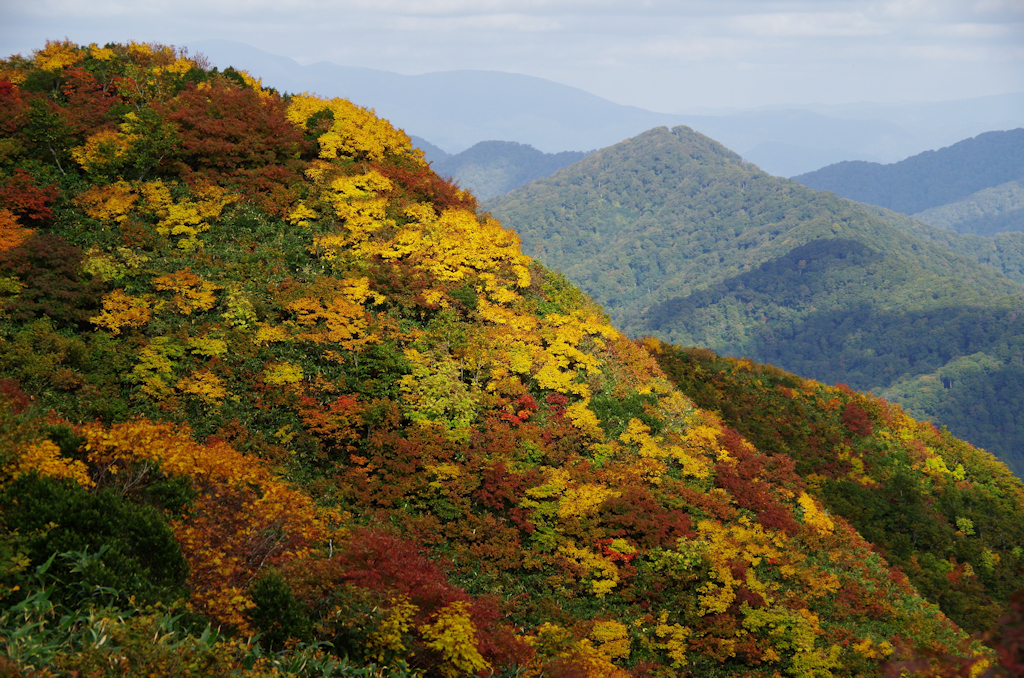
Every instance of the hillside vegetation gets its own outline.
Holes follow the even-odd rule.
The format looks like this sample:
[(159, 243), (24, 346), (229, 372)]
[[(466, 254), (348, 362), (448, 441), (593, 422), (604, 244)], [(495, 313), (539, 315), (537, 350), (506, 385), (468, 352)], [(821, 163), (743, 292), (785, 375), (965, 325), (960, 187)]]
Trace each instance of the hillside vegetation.
[[(1023, 485), (987, 456), (892, 409), (866, 404), (843, 425), (859, 436), (880, 415), (892, 428), (881, 449), (843, 448), (844, 430), (829, 431), (821, 449), (836, 460), (807, 476), (804, 459), (755, 442), (675, 388), (654, 359), (664, 347), (630, 341), (572, 283), (522, 254), (518, 236), (478, 209), (473, 197), (434, 174), (403, 132), (349, 101), (304, 94), (284, 98), (244, 72), (211, 70), (200, 60), (160, 45), (79, 45), (54, 41), (33, 54), (0, 62), (0, 588), (0, 673), (17, 676), (281, 675), (326, 676), (846, 676), (1013, 671), (1019, 609), (1009, 592), (1024, 589), (1024, 557), (1005, 526), (1018, 523)], [(859, 496), (885, 509), (903, 487), (929, 522), (905, 549), (901, 522), (882, 518), (865, 524), (883, 533), (873, 545), (848, 521), (832, 484), (851, 475)], [(832, 426), (838, 398), (807, 385), (807, 426)], [(926, 543), (937, 547), (929, 559), (913, 559)], [(874, 455), (895, 460), (873, 472)]]
[(831, 191), (843, 197), (915, 216), (929, 223), (962, 232), (988, 235), (1009, 230), (1020, 230), (1022, 202), (1016, 182), (1024, 179), (1024, 127), (1012, 130), (988, 132), (935, 151), (927, 151), (888, 165), (859, 161), (845, 161), (792, 178), (813, 189)]
[(771, 363), (809, 378), (889, 395), (906, 404), (911, 413), (941, 423), (1022, 471), (1024, 393), (1019, 392), (1019, 364), (1024, 356), (1019, 311), (1024, 300), (1024, 289), (995, 269), (1001, 264), (1008, 275), (1021, 264), (1012, 237), (1001, 255), (983, 238), (957, 243), (956, 235), (765, 174), (709, 138), (682, 127), (656, 129), (597, 153), (547, 179), (535, 182), (483, 206), (522, 234), (526, 250), (575, 281), (607, 309), (616, 324), (634, 337), (649, 333), (676, 344), (707, 347), (719, 353)]
[(452, 178), (461, 187), (473, 193), (478, 199), (482, 200), (504, 194), (536, 179), (548, 176), (560, 169), (578, 161), (587, 155), (583, 152), (567, 151), (556, 153), (544, 153), (528, 145), (507, 141), (486, 141), (479, 143), (460, 153), (447, 156), (433, 161), (430, 166), (439, 176)]

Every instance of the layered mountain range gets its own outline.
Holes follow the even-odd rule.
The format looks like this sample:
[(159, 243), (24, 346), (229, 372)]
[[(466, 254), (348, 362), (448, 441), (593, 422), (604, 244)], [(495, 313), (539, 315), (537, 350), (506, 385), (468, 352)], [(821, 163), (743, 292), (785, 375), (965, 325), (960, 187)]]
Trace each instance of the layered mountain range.
[(809, 377), (895, 398), (918, 416), (932, 419), (1018, 467), (1024, 444), (1024, 394), (1020, 390), (1023, 328), (1019, 325), (1024, 288), (1004, 274), (1020, 266), (1016, 238), (1006, 237), (1001, 260), (990, 240), (966, 238), (887, 211), (868, 207), (764, 173), (718, 143), (689, 128), (659, 128), (600, 151), (554, 175), (484, 204), (486, 208), (521, 233), (526, 250), (575, 280), (602, 305), (621, 328), (636, 336), (650, 334), (678, 344), (707, 347), (720, 353), (767, 362)]

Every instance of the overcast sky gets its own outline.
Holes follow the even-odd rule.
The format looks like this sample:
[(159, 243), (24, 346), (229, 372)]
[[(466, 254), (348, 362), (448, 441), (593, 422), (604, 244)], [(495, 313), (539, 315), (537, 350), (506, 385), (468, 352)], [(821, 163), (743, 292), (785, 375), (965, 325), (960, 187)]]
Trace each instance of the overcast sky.
[(479, 69), (523, 73), (572, 85), (611, 100), (663, 112), (686, 112), (702, 107), (754, 107), (779, 104), (939, 101), (1024, 91), (1024, 0), (273, 0), (0, 0), (0, 55), (29, 54), (50, 39), (68, 38), (80, 44), (133, 41), (183, 45), (195, 40), (216, 38), (240, 41), (305, 64), (321, 61), (413, 74), (442, 70)]

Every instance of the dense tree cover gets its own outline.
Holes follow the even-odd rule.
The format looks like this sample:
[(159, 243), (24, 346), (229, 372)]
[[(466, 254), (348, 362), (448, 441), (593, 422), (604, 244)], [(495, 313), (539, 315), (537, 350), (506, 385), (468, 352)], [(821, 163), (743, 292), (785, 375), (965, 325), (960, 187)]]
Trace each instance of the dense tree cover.
[(766, 454), (794, 460), (796, 471), (828, 509), (845, 518), (908, 576), (915, 587), (940, 605), (945, 613), (967, 629), (986, 630), (995, 626), (1001, 607), (1022, 585), (1024, 556), (1016, 531), (1024, 518), (1018, 498), (1021, 486), (992, 455), (978, 450), (927, 423), (913, 421), (898, 406), (869, 395), (856, 393), (844, 385), (830, 387), (769, 366), (718, 356), (704, 349), (682, 349), (651, 340), (652, 352), (670, 379), (699, 406), (715, 411)]
[(440, 175), (452, 178), (462, 187), (470, 191), (478, 198), (482, 200), (505, 194), (533, 180), (547, 176), (584, 158), (588, 153), (573, 151), (565, 151), (557, 153), (544, 153), (526, 144), (508, 141), (485, 141), (476, 144), (467, 150), (432, 161), (431, 168)]
[(925, 210), (914, 215), (918, 219), (930, 224), (962, 233), (976, 234), (984, 236), (993, 236), (999, 233), (1024, 231), (1024, 182), (1012, 181), (982, 190), (954, 202)]
[[(671, 385), (645, 347), (612, 327), (597, 305), (561, 276), (523, 256), (517, 235), (476, 210), (475, 198), (434, 174), (403, 132), (346, 100), (277, 95), (243, 72), (215, 72), (172, 48), (142, 44), (87, 46), (55, 41), (32, 55), (0, 61), (3, 187), (0, 356), (0, 672), (17, 676), (203, 675), (584, 676), (877, 676), (900, 661), (998, 671), (1015, 661), (972, 640), (900, 571), (823, 500), (790, 458), (765, 452)], [(973, 586), (968, 561), (946, 574), (964, 581), (955, 609), (968, 629), (1014, 609), (1003, 590)], [(910, 482), (922, 482), (946, 457), (928, 449), (930, 431), (907, 422), (901, 430), (924, 468), (907, 467)], [(1008, 504), (988, 507), (996, 524), (1019, 507), (1020, 483), (1000, 475)], [(1012, 553), (993, 567), (999, 578), (1017, 576)], [(957, 555), (968, 530), (941, 535)], [(990, 523), (978, 518), (970, 527), (987, 535)], [(1014, 637), (1009, 626), (992, 647)]]
[[(960, 236), (881, 208), (864, 206), (764, 174), (711, 140), (683, 128), (661, 128), (601, 151), (552, 178), (534, 183), (483, 205), (522, 233), (528, 250), (582, 284), (629, 334), (651, 334), (678, 344), (708, 347), (720, 353), (769, 363), (830, 383), (839, 381), (896, 398), (916, 415), (937, 421), (1017, 467), (1021, 465), (1024, 441), (1016, 421), (1024, 406), (1010, 377), (1024, 356), (1019, 310), (1024, 302), (1024, 289), (1007, 278), (1023, 279), (1014, 269), (1024, 268), (1014, 233), (995, 240)], [(947, 365), (981, 352), (1002, 367), (978, 373), (969, 390), (924, 394)], [(979, 389), (993, 394), (983, 400), (993, 411), (977, 417), (978, 402), (967, 405)]]
[(796, 181), (814, 189), (831, 191), (843, 197), (909, 214), (915, 214), (965, 198), (979, 191), (1024, 178), (1024, 127), (1012, 130), (987, 132), (936, 151), (927, 151), (896, 163), (886, 165), (863, 161), (846, 161), (794, 177)]

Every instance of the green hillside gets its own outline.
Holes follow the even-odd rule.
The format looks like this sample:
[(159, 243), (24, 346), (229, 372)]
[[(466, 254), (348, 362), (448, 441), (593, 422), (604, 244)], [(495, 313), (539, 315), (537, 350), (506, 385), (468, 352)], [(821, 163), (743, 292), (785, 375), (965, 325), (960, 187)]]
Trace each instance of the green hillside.
[(432, 169), (441, 176), (453, 178), (460, 187), (470, 191), (481, 200), (504, 194), (536, 179), (547, 176), (562, 168), (575, 163), (587, 155), (583, 152), (567, 151), (556, 153), (544, 153), (528, 145), (509, 141), (483, 141), (462, 152), (432, 161)]
[[(66, 41), (0, 63), (0, 674), (14, 676), (265, 676), (568, 677), (952, 675), (965, 672), (1011, 675), (1022, 605), (1009, 594), (1024, 589), (1024, 556), (1006, 525), (1019, 524), (1024, 486), (989, 458), (947, 435), (878, 405), (890, 436), (865, 444), (894, 459), (873, 476), (871, 454), (832, 429), (840, 397), (810, 397), (805, 420), (828, 444), (822, 469), (742, 432), (680, 391), (658, 365), (661, 344), (631, 341), (569, 280), (523, 254), (518, 236), (478, 208), (473, 196), (435, 175), (402, 131), (346, 100), (274, 93), (246, 72), (214, 70), (170, 47), (143, 44), (78, 46)], [(868, 542), (832, 489), (847, 479), (873, 508), (911, 496), (934, 554), (916, 560), (917, 531), (904, 547), (906, 523), (875, 510)], [(874, 414), (846, 408), (842, 425), (862, 437)], [(979, 271), (973, 285), (998, 291), (1011, 283)]]
[(1010, 231), (1019, 232), (1024, 231), (1024, 181), (1012, 181), (981, 190), (959, 200), (925, 210), (914, 215), (918, 219), (930, 224), (958, 232), (990, 236)]
[[(708, 347), (717, 352), (774, 364), (802, 375), (897, 397), (916, 415), (933, 419), (1020, 469), (1024, 445), (1019, 419), (1024, 408), (1014, 376), (1024, 350), (1019, 314), (1024, 288), (978, 260), (994, 256), (981, 239), (955, 244), (955, 234), (877, 211), (761, 172), (715, 142), (686, 128), (660, 128), (599, 152), (563, 171), (483, 205), (523, 235), (525, 249), (577, 282), (609, 311), (613, 321), (632, 335), (652, 334), (677, 344)], [(996, 367), (975, 373), (968, 388), (925, 396), (929, 384), (966, 357), (987, 355)], [(993, 410), (981, 417), (969, 400), (987, 388), (994, 394), (984, 400)], [(1009, 251), (1005, 264), (1012, 269), (1019, 260)]]
[[(896, 163), (886, 165), (861, 161), (846, 161), (794, 177), (796, 181), (815, 189), (831, 191), (843, 197), (909, 214), (914, 214), (962, 200), (980, 191), (1024, 179), (1024, 127), (1012, 130), (987, 132), (936, 151), (927, 151)], [(975, 227), (971, 231), (966, 229), (962, 232), (982, 232)]]

